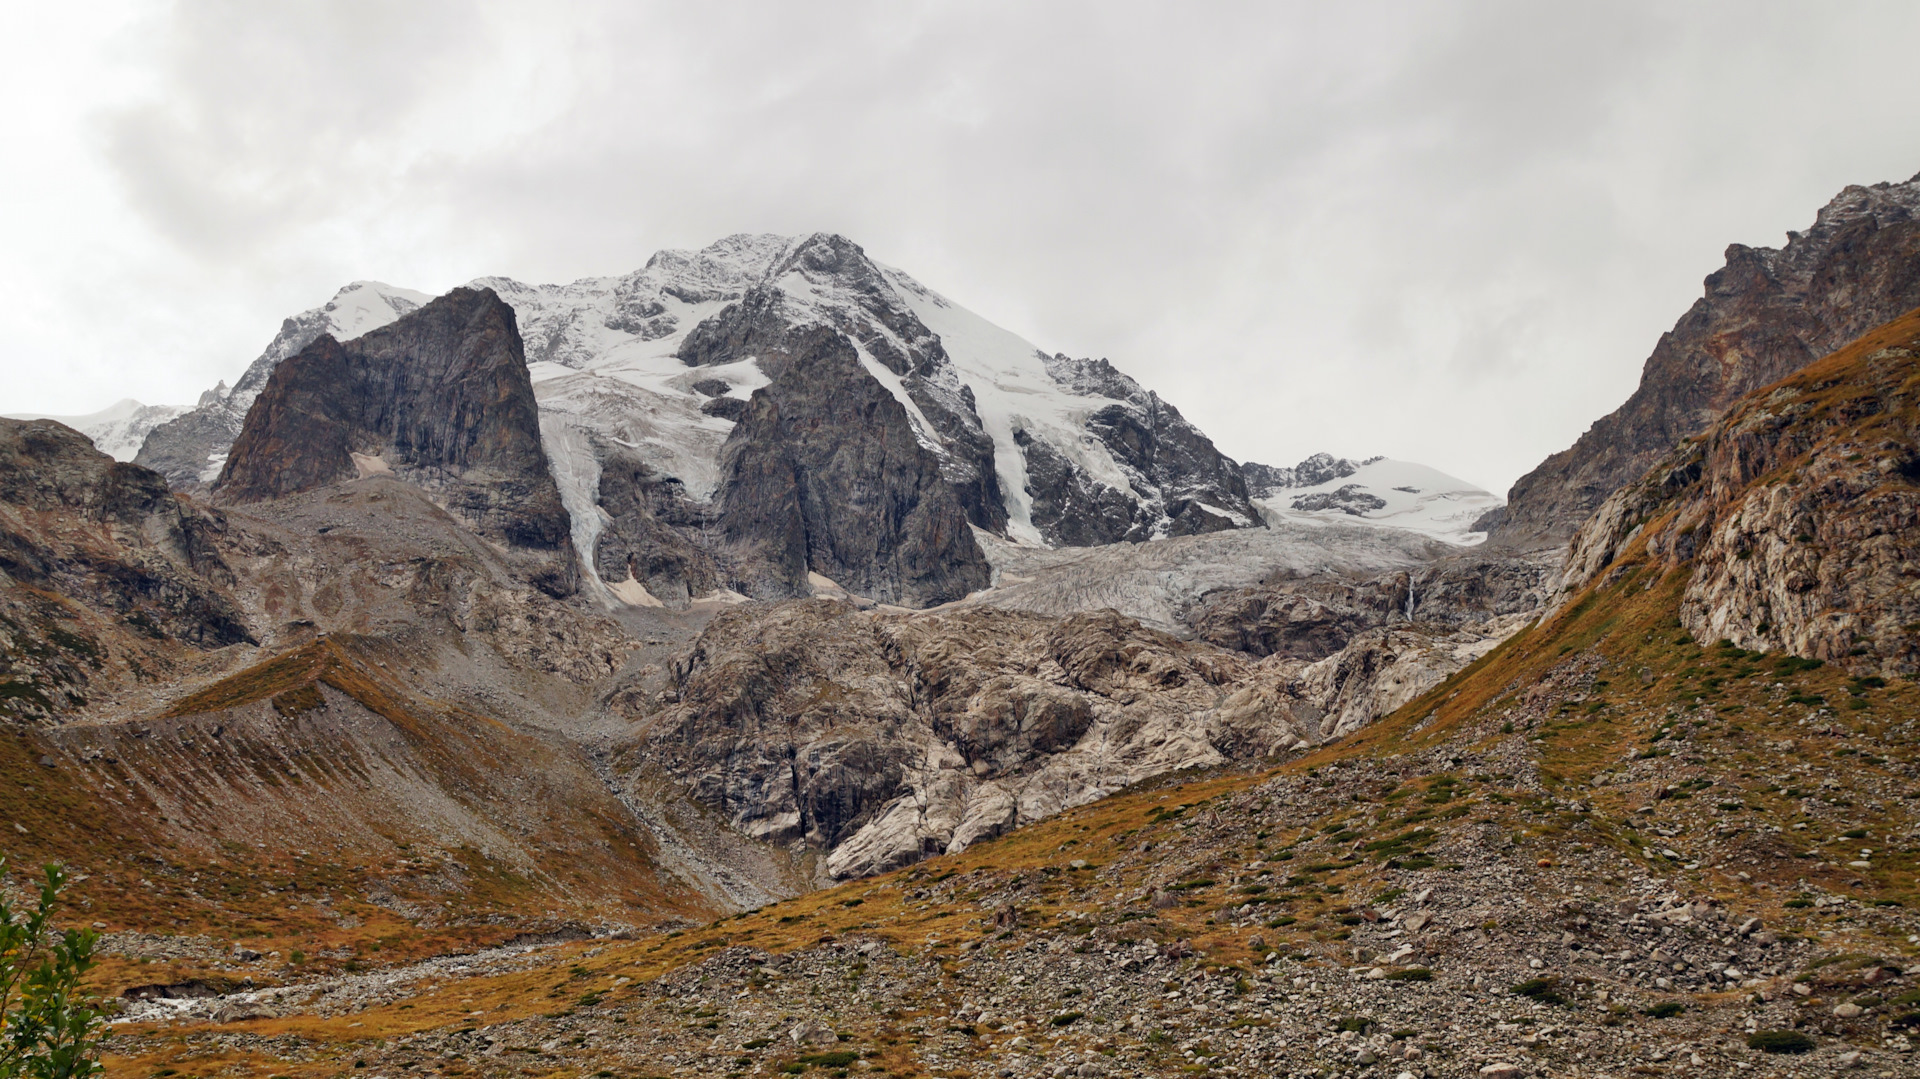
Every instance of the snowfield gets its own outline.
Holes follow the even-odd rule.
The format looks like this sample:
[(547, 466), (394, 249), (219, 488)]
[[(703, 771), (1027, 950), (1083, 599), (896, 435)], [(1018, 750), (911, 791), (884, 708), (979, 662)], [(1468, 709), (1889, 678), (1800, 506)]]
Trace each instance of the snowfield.
[[(1330, 522), (1366, 524), (1407, 530), (1455, 545), (1472, 547), (1486, 540), (1486, 533), (1472, 531), (1471, 525), (1484, 514), (1505, 504), (1498, 496), (1434, 469), (1417, 463), (1381, 458), (1362, 464), (1354, 474), (1311, 486), (1279, 490), (1269, 497), (1253, 500), (1271, 527)], [(1351, 510), (1333, 509), (1295, 509), (1295, 504), (1316, 495), (1336, 496), (1350, 487), (1353, 494), (1368, 495), (1385, 505)]]

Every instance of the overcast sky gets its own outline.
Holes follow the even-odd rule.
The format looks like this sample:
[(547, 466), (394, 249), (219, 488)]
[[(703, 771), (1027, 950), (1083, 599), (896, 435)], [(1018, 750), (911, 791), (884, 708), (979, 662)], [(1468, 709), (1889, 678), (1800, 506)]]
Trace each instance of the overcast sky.
[(87, 412), (123, 397), (184, 404), (255, 357), (286, 315), (317, 305), (354, 278), (438, 291), (486, 273), (544, 282), (632, 271), (659, 247), (700, 247), (729, 232), (834, 232), (1049, 351), (1107, 357), (1176, 404), (1234, 457), (1288, 464), (1315, 450), (1417, 459), (1497, 491), (1626, 398), (1655, 339), (1692, 303), (1729, 242), (1776, 246), (1846, 184), (1904, 180), (1920, 169), (1920, 98), (1912, 70), (1920, 4), (1623, 3), (733, 3), (220, 2), (51, 4), (1, 0), (0, 73), (7, 166), (0, 175), (0, 411)]

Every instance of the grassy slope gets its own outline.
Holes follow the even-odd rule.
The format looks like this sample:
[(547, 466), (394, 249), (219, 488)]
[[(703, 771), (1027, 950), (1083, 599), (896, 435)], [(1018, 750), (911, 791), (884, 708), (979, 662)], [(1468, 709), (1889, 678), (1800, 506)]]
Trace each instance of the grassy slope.
[[(0, 737), (0, 847), (16, 874), (47, 861), (64, 862), (78, 874), (70, 895), (73, 918), (106, 928), (203, 941), (194, 960), (105, 960), (95, 978), (102, 991), (116, 994), (130, 986), (200, 981), (219, 988), (265, 972), (215, 961), (230, 942), (302, 961), (283, 974), (299, 977), (493, 945), (526, 931), (571, 921), (707, 917), (712, 906), (655, 868), (645, 848), (626, 856), (632, 823), (609, 808), (587, 804), (574, 814), (547, 808), (569, 833), (528, 837), (539, 869), (535, 874), (466, 846), (442, 850), (421, 844), (400, 820), (384, 833), (341, 837), (341, 851), (308, 851), (251, 843), (244, 829), (210, 833), (170, 820), (129, 781), (125, 762), (104, 758), (83, 769), (44, 733), (19, 730)], [(450, 788), (486, 792), (486, 777), (509, 771), (530, 748), (497, 721), (408, 696), (357, 661), (350, 644), (323, 641), (276, 657), (211, 685), (175, 704), (162, 719), (200, 719), (204, 726), (247, 709), (267, 709), (287, 720), (321, 704), (320, 685), (332, 688), (399, 730), (413, 756)], [(302, 776), (266, 774), (269, 783), (311, 787), (289, 795), (334, 797), (353, 786), (350, 763), (307, 760)], [(384, 895), (438, 909), (449, 877), (460, 882), (453, 904), (431, 920), (406, 917)], [(251, 780), (274, 769), (234, 756), (205, 765), (215, 773)]]

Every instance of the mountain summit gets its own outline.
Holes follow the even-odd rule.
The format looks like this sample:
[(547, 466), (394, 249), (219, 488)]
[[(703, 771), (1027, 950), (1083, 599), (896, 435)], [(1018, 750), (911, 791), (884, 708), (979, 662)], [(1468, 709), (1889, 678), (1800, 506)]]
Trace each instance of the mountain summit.
[[(1420, 505), (1363, 477), (1345, 494), (1290, 490), (1256, 505), (1249, 478), (1267, 495), (1352, 464), (1322, 454), (1291, 470), (1239, 465), (1167, 401), (1104, 361), (1049, 354), (942, 297), (839, 235), (733, 235), (699, 251), (661, 251), (631, 275), (544, 286), (484, 277), (468, 288), (495, 294), (514, 314), (538, 410), (540, 438), (583, 568), (581, 587), (605, 605), (675, 605), (730, 591), (765, 596), (804, 594), (823, 585), (911, 606), (953, 600), (989, 584), (990, 571), (968, 528), (1036, 547), (1090, 546), (1265, 527), (1275, 514), (1408, 526), (1455, 543), (1475, 541), (1465, 526), (1497, 500), (1454, 479), (1422, 473)], [(426, 295), (373, 282), (354, 282), (323, 307), (292, 318), (232, 388), (216, 387), (193, 409), (154, 428), (136, 458), (187, 491), (217, 481), (238, 491), (256, 482), (261, 462), (251, 463), (245, 484), (222, 474), (248, 415), (279, 366), (324, 337), (349, 343), (422, 309)]]

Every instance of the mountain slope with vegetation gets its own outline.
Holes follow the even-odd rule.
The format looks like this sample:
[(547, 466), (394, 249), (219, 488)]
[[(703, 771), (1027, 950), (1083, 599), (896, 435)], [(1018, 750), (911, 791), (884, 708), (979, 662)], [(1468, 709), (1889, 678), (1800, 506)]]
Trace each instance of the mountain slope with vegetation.
[(1725, 561), (1756, 568), (1740, 587), (1768, 597), (1795, 563), (1740, 556), (1724, 535), (1754, 535), (1752, 505), (1810, 505), (1832, 587), (1860, 626), (1899, 616), (1904, 592), (1849, 592), (1846, 583), (1888, 565), (1889, 531), (1859, 525), (1904, 504), (1913, 483), (1900, 468), (1916, 431), (1902, 405), (1920, 315), (1903, 318), (1785, 381), (1745, 397), (1706, 435), (1640, 484), (1629, 525), (1584, 534), (1582, 570), (1554, 610), (1483, 658), (1377, 723), (1300, 758), (1161, 777), (923, 863), (663, 935), (476, 957), (464, 971), (410, 967), (377, 987), (343, 980), (286, 992), (264, 988), (180, 1008), (215, 1026), (128, 1028), (118, 1070), (414, 1068), (484, 1076), (519, 1070), (656, 1075), (1003, 1075), (1407, 1073), (1428, 1076), (1635, 1073), (1910, 1074), (1920, 1002), (1920, 689), (1872, 639), (1823, 661), (1820, 638), (1767, 650), (1692, 632), (1701, 581), (1720, 581)]

